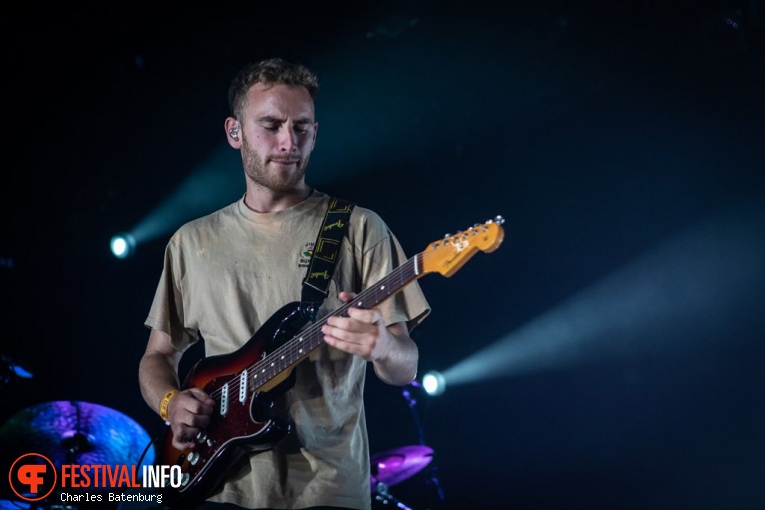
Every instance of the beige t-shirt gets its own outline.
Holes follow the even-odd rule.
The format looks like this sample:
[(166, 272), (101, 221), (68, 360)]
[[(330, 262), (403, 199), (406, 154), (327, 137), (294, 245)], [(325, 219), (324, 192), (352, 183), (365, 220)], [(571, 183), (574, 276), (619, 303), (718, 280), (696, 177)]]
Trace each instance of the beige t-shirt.
[[(242, 347), (265, 322), (285, 304), (300, 300), (302, 280), (330, 197), (315, 190), (310, 197), (292, 208), (274, 213), (257, 213), (246, 207), (243, 199), (209, 215), (184, 224), (172, 237), (166, 247), (164, 267), (145, 326), (169, 333), (176, 348), (182, 352), (197, 339), (197, 330), (204, 338), (206, 355), (227, 354)], [(295, 383), (280, 401), (294, 423), (293, 432), (272, 449), (252, 455), (249, 464), (230, 477), (222, 490), (209, 499), (252, 508), (302, 508), (321, 505), (368, 509), (371, 505), (369, 450), (363, 403), (366, 361), (322, 344), (294, 368)], [(356, 206), (351, 216), (350, 224), (320, 317), (340, 307), (339, 290), (361, 292), (407, 260), (399, 244), (382, 219), (372, 211)], [(386, 325), (405, 321), (411, 330), (426, 317), (430, 309), (416, 281), (379, 305)]]

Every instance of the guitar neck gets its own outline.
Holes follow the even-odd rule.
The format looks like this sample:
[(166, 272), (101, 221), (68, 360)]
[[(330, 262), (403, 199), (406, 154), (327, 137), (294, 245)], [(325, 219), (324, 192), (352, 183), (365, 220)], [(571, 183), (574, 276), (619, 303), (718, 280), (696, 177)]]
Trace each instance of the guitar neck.
[(388, 298), (400, 291), (407, 285), (422, 275), (422, 252), (411, 258), (372, 286), (359, 293), (353, 301), (346, 303), (332, 312), (312, 324), (296, 336), (279, 347), (247, 370), (252, 374), (254, 386), (259, 388), (304, 358), (323, 343), (323, 334), (320, 330), (330, 316), (348, 317), (348, 308), (354, 307), (368, 309), (373, 308)]

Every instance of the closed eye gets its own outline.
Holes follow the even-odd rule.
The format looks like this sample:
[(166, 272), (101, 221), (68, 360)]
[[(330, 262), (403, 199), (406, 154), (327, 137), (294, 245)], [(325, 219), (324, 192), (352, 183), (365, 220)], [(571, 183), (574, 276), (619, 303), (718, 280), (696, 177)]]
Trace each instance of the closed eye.
[[(284, 124), (284, 122), (270, 119), (263, 119), (260, 123), (261, 128), (267, 131), (272, 132), (276, 132), (280, 130)], [(309, 132), (312, 125), (312, 123), (307, 121), (300, 121), (293, 124), (293, 129), (296, 133), (301, 134), (305, 134)]]

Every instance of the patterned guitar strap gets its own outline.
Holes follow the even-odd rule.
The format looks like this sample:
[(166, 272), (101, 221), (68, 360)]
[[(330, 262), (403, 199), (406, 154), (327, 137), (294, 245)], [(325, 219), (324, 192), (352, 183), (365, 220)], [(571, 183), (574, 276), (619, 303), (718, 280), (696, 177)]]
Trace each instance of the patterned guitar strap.
[(339, 256), (343, 238), (347, 233), (351, 212), (356, 204), (334, 197), (331, 198), (315, 243), (306, 274), (302, 284), (302, 290), (301, 307), (308, 316), (312, 322), (314, 322), (320, 306), (328, 294), (328, 290)]

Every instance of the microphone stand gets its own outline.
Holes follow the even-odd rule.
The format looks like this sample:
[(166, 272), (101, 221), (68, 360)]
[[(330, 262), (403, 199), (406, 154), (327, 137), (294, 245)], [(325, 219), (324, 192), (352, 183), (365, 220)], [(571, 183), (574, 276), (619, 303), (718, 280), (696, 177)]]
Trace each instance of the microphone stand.
[[(417, 401), (412, 395), (408, 388), (410, 386), (422, 389), (421, 384), (416, 381), (412, 381), (409, 385), (404, 386), (402, 393), (403, 396), (407, 402), (409, 408), (419, 437), (420, 445), (427, 446), (424, 439), (424, 430), (418, 413), (416, 409)], [(436, 491), (437, 496), (441, 501), (445, 500), (445, 496), (439, 480), (436, 475), (438, 469), (435, 465), (431, 465), (428, 469), (430, 477), (426, 483), (433, 485)]]

